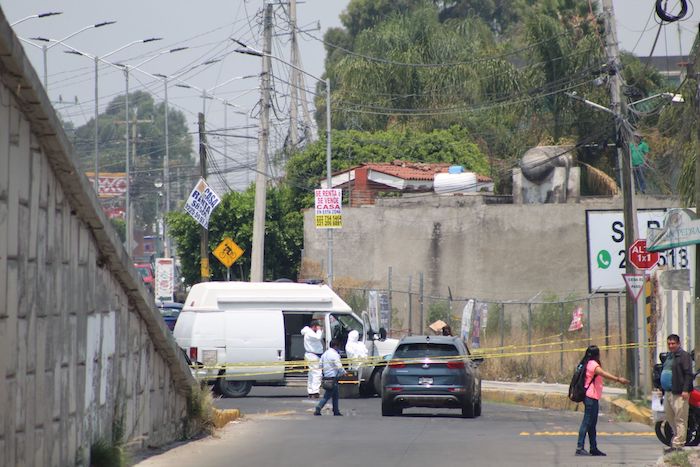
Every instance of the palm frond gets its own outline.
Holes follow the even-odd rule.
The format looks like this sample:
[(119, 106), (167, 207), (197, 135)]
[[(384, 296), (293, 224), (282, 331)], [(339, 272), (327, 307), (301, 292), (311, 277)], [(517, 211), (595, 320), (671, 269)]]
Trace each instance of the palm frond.
[(619, 193), (619, 188), (615, 180), (603, 171), (583, 162), (579, 162), (581, 165), (586, 167), (586, 181), (588, 186), (592, 192), (602, 195), (615, 195)]

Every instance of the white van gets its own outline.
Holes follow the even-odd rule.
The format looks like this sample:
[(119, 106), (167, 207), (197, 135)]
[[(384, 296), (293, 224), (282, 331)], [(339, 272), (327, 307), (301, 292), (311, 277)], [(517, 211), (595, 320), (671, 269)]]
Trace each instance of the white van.
[[(197, 374), (213, 379), (220, 393), (228, 397), (242, 397), (248, 394), (253, 384), (286, 384), (290, 378), (304, 376), (307, 369), (290, 363), (304, 361), (303, 337), (299, 332), (315, 318), (324, 323), (326, 349), (332, 337), (340, 338), (343, 350), (350, 330), (357, 330), (371, 357), (383, 357), (393, 352), (398, 341), (394, 339), (386, 339), (385, 329), (371, 331), (367, 314), (363, 312), (359, 318), (346, 303), (327, 286), (285, 282), (261, 283), (239, 282), (204, 282), (192, 286), (172, 334), (178, 343), (194, 363), (205, 366)], [(362, 364), (358, 371), (350, 372), (351, 377), (357, 384), (343, 384), (344, 393), (379, 393), (382, 365)]]

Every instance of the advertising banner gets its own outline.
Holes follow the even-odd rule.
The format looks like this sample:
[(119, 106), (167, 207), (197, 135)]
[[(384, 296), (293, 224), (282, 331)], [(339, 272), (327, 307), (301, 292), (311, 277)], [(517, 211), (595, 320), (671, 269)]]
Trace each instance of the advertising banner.
[(162, 301), (173, 301), (174, 297), (174, 260), (171, 258), (157, 258), (155, 265), (155, 299)]
[(193, 217), (203, 228), (208, 229), (209, 218), (213, 210), (220, 202), (220, 198), (208, 185), (204, 179), (200, 178), (197, 184), (192, 191), (184, 207), (185, 211)]
[[(588, 250), (589, 289), (591, 293), (619, 292), (625, 289), (625, 283), (622, 276), (626, 271), (627, 253), (625, 249), (625, 241), (623, 212), (619, 210), (586, 210), (586, 222)], [(640, 238), (646, 238), (648, 230), (653, 231), (662, 227), (667, 211), (663, 209), (638, 210), (637, 217)], [(672, 269), (685, 269), (690, 267), (690, 253), (685, 246), (676, 250), (669, 250), (666, 254), (662, 253), (659, 258), (658, 266), (667, 266)]]
[(316, 228), (342, 228), (342, 189), (315, 189), (315, 222)]
[(391, 328), (391, 312), (389, 296), (388, 292), (378, 292), (379, 317), (380, 321), (380, 327), (382, 327), (388, 332)]

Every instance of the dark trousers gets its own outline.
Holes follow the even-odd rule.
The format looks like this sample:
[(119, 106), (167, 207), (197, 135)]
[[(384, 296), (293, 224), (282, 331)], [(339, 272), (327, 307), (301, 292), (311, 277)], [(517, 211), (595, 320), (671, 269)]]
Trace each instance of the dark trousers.
[(580, 426), (577, 447), (577, 449), (584, 449), (585, 438), (587, 433), (589, 439), (590, 449), (593, 450), (597, 449), (596, 429), (599, 410), (599, 401), (586, 396), (584, 402), (585, 407), (583, 419)]
[(316, 412), (319, 413), (323, 408), (328, 401), (328, 400), (332, 398), (332, 406), (334, 414), (340, 414), (339, 405), (339, 384), (337, 378), (332, 390), (323, 390), (325, 391), (323, 396), (319, 402), (316, 407)]
[(638, 166), (633, 168), (633, 174), (635, 182), (636, 190), (641, 193), (645, 193), (646, 187), (644, 172), (644, 166)]

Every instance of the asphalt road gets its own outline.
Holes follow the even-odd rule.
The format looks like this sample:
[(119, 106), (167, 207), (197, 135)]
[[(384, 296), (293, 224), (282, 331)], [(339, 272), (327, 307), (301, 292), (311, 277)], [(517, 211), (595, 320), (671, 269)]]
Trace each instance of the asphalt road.
[(537, 409), (508, 405), (484, 403), (482, 416), (475, 419), (462, 419), (458, 410), (436, 409), (406, 409), (402, 417), (381, 417), (380, 399), (341, 399), (340, 405), (345, 417), (334, 417), (327, 413), (320, 417), (312, 416), (314, 404), (305, 398), (305, 388), (254, 387), (248, 397), (240, 399), (218, 399), (215, 405), (220, 408), (240, 408), (246, 417), (224, 428), (214, 437), (173, 446), (165, 451), (155, 451), (137, 466), (274, 466), (297, 467), (331, 466), (335, 467), (360, 466), (432, 467), (437, 466), (546, 466), (653, 465), (661, 455), (662, 447), (648, 426), (617, 421), (604, 414), (598, 419), (599, 448), (608, 453), (607, 457), (575, 457), (574, 453), (581, 414)]

